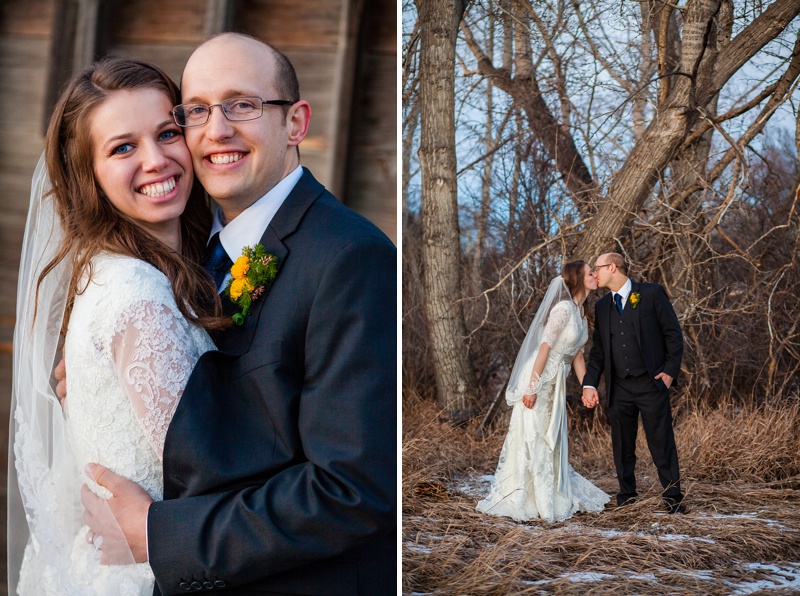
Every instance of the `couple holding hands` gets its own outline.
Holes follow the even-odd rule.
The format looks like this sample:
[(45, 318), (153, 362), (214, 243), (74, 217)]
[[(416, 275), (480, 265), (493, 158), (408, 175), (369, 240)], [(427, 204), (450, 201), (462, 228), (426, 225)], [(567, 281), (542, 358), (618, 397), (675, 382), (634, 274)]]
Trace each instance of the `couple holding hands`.
[[(158, 67), (134, 59), (106, 58), (74, 75), (60, 96), (47, 131), (45, 154), (35, 173), (21, 263), (15, 340), (9, 491), (9, 589), (20, 595), (167, 594), (217, 590), (238, 594), (388, 594), (396, 587), (396, 251), (390, 240), (368, 221), (343, 206), (299, 164), (298, 146), (307, 133), (312, 108), (302, 99), (290, 60), (274, 48), (248, 36), (226, 33), (201, 43), (186, 64), (179, 89)], [(50, 376), (61, 358), (62, 382), (56, 387)], [(207, 196), (219, 206), (212, 218)]]
[[(613, 454), (619, 487), (617, 505), (625, 505), (636, 499), (635, 448), (640, 414), (649, 449), (663, 489), (662, 497), (670, 513), (684, 513), (669, 397), (669, 390), (679, 372), (683, 351), (683, 337), (679, 322), (663, 286), (630, 280), (624, 258), (615, 252), (599, 255), (593, 268), (583, 261), (567, 262), (560, 276), (553, 279), (522, 345), (507, 385), (506, 400), (513, 408), (509, 428), (488, 497), (477, 504), (478, 511), (522, 521), (538, 518), (548, 521), (563, 521), (577, 512), (601, 512), (611, 497), (573, 470), (568, 461), (566, 403), (566, 377), (572, 365), (583, 386), (582, 404), (593, 409), (599, 402), (597, 388), (603, 375), (610, 416)], [(593, 344), (587, 362), (582, 350), (589, 337), (590, 316), (583, 307), (588, 294), (601, 286), (611, 291), (595, 304)]]

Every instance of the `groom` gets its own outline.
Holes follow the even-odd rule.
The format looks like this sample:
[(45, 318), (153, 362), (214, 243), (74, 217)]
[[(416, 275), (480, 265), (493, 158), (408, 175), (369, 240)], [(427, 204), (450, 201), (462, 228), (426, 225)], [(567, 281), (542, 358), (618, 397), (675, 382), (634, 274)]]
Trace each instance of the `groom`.
[[(308, 130), (310, 106), (300, 99), (294, 70), (288, 60), (271, 46), (238, 34), (222, 34), (203, 43), (189, 59), (182, 78), (182, 102), (192, 103), (192, 116), (208, 114), (208, 120), (183, 129), (198, 178), (220, 207), (215, 224), (226, 270), (245, 246), (259, 243), (279, 260), (279, 272), (266, 293), (255, 300), (243, 325), (231, 327), (217, 342), (219, 348), (200, 357), (169, 428), (164, 449), (164, 502), (153, 502), (134, 484), (97, 465), (91, 469), (96, 480), (114, 493), (109, 502), (137, 561), (149, 560), (161, 594), (221, 589), (237, 594), (392, 594), (396, 586), (396, 250), (376, 227), (344, 206), (299, 165), (297, 147)], [(265, 103), (260, 117), (240, 120), (227, 100), (244, 97), (259, 98)], [(97, 502), (84, 490), (85, 520), (100, 537), (104, 531), (92, 514)]]
[(683, 513), (677, 452), (672, 425), (669, 390), (679, 372), (683, 351), (683, 338), (679, 323), (665, 290), (659, 284), (639, 283), (629, 279), (627, 266), (622, 256), (616, 253), (606, 253), (597, 258), (594, 269), (600, 286), (612, 290), (596, 303), (593, 343), (583, 383), (583, 404), (593, 409), (599, 402), (597, 390), (601, 374), (605, 377), (606, 392), (611, 422), (614, 460), (620, 489), (616, 499), (619, 506), (631, 502), (637, 497), (634, 468), (636, 460), (635, 448), (640, 414), (648, 445), (663, 488), (663, 497), (670, 513)]

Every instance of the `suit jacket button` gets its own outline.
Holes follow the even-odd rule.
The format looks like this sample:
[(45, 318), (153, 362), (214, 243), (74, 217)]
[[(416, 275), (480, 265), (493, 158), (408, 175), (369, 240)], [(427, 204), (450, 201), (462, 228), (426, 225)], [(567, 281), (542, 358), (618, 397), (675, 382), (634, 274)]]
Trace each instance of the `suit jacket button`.
[(195, 591), (199, 591), (203, 589), (203, 585), (199, 582), (195, 581), (191, 583), (191, 589)]
[(218, 579), (214, 583), (214, 587), (220, 588), (224, 588), (226, 586), (226, 582)]
[(183, 581), (179, 584), (179, 588), (184, 591), (189, 591), (191, 590), (191, 586), (188, 582), (184, 581)]
[(207, 590), (211, 590), (215, 587), (214, 586), (213, 582), (207, 580), (203, 582), (203, 588)]

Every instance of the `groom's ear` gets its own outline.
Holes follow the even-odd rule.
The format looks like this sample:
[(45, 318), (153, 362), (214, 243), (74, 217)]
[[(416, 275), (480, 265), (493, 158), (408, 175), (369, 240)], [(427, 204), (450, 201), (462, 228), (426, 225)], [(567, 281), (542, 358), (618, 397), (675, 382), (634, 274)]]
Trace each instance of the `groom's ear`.
[(310, 124), (311, 114), (311, 108), (307, 101), (301, 99), (291, 107), (287, 115), (287, 123), (289, 131), (288, 138), (288, 146), (297, 146), (306, 136)]

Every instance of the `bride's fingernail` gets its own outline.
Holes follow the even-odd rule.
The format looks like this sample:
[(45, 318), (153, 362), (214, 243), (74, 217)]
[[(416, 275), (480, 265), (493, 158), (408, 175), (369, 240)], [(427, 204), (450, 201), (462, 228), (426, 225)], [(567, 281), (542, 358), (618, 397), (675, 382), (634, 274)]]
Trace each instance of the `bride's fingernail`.
[(85, 470), (89, 475), (93, 475), (93, 472), (96, 467), (96, 463), (89, 463), (85, 466)]

